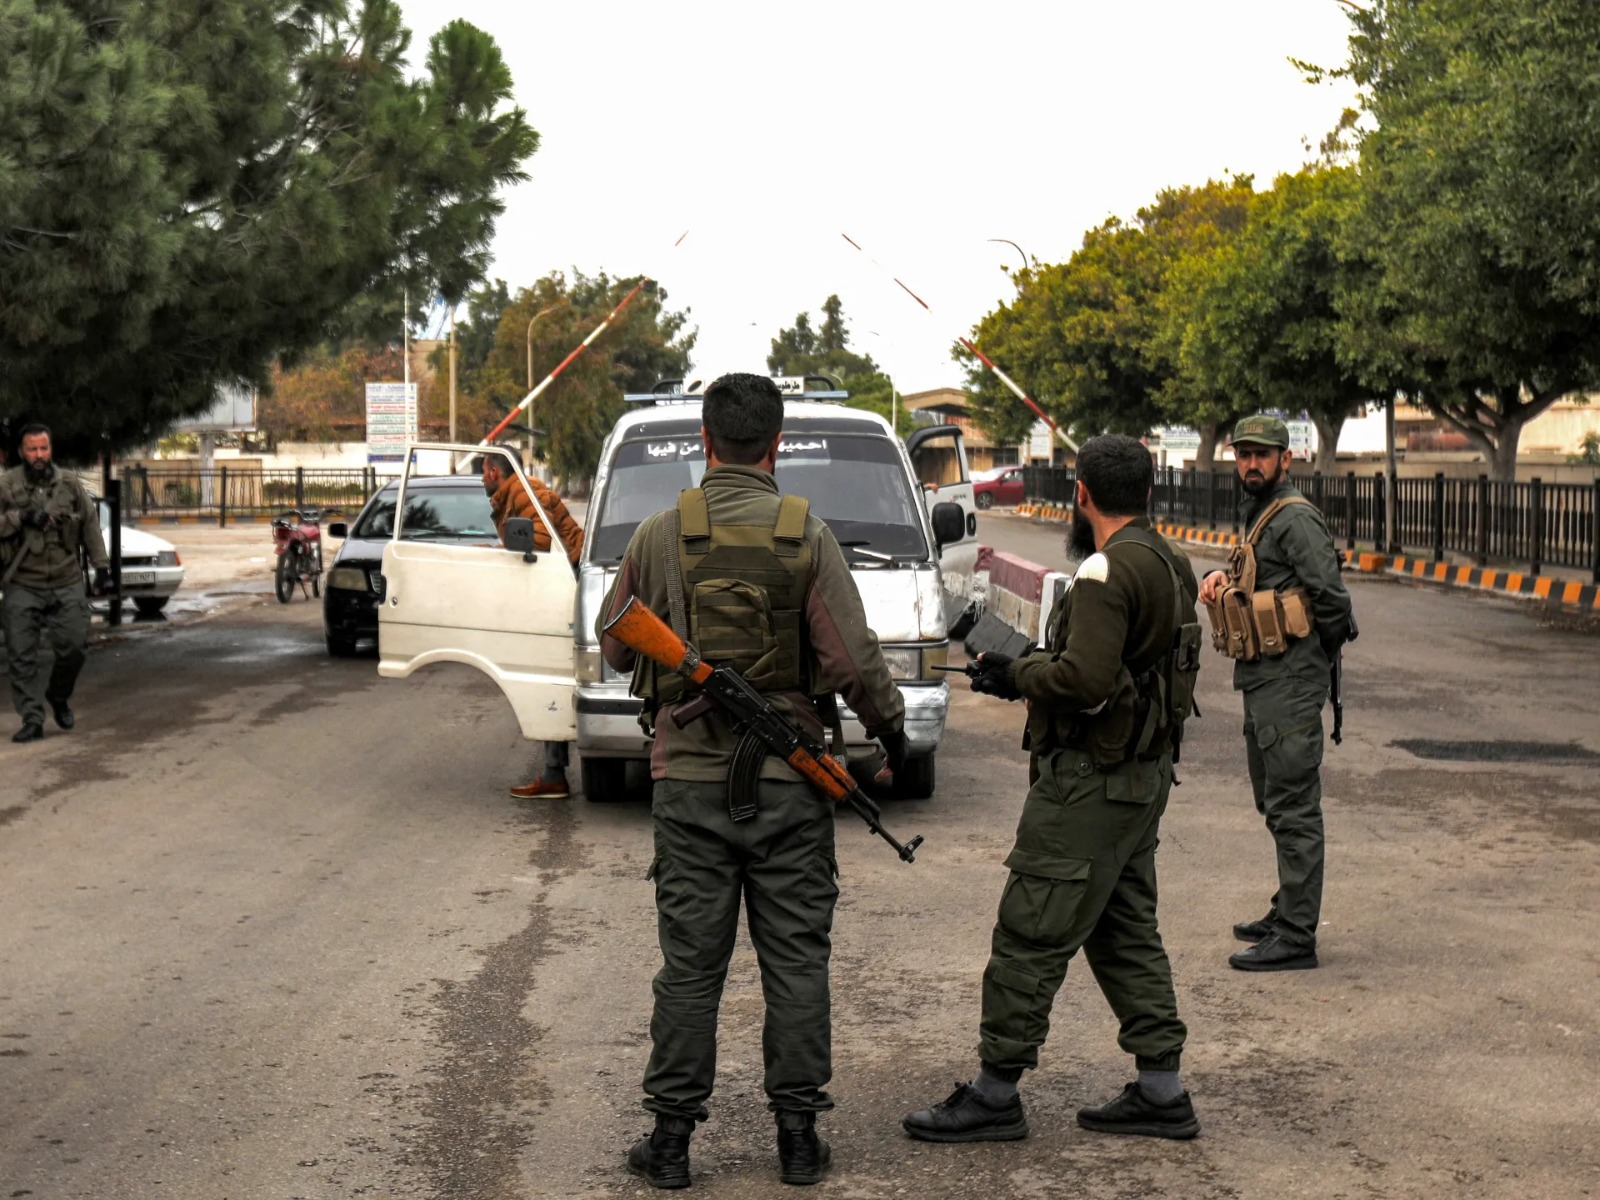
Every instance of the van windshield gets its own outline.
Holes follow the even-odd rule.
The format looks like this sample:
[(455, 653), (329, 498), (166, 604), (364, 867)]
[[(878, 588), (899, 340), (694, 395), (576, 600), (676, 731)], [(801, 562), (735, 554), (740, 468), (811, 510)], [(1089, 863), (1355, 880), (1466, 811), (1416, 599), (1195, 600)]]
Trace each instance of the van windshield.
[[(856, 543), (878, 554), (922, 560), (929, 553), (915, 497), (896, 446), (884, 435), (788, 432), (780, 443), (776, 477), (780, 490), (809, 499), (812, 513), (824, 521), (841, 543)], [(619, 562), (637, 525), (647, 517), (674, 505), (681, 490), (699, 485), (706, 468), (703, 446), (697, 435), (624, 441), (615, 451), (598, 515), (590, 519), (589, 552), (592, 562)]]

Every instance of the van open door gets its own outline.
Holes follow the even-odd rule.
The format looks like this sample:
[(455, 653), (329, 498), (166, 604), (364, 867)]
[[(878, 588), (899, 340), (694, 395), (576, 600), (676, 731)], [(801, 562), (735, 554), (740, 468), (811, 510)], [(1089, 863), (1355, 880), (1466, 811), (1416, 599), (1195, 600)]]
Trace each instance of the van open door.
[(941, 502), (956, 503), (966, 517), (962, 540), (941, 546), (940, 565), (944, 580), (947, 627), (956, 628), (971, 602), (978, 547), (976, 502), (965, 453), (962, 429), (954, 425), (940, 425), (917, 429), (905, 437), (905, 444), (928, 511)]
[(425, 515), (407, 504), (407, 489), (421, 471), (418, 452), (445, 452), (446, 463), (463, 455), (496, 455), (504, 459), (546, 529), (556, 529), (529, 486), (520, 463), (505, 449), (421, 443), (410, 448), (397, 502), (394, 535), (384, 551), (379, 616), (379, 675), (401, 679), (433, 663), (454, 662), (473, 666), (493, 678), (510, 701), (525, 739), (568, 742), (576, 737), (573, 623), (577, 582), (557, 534), (548, 552), (504, 548), (493, 536), (480, 546), (428, 541)]

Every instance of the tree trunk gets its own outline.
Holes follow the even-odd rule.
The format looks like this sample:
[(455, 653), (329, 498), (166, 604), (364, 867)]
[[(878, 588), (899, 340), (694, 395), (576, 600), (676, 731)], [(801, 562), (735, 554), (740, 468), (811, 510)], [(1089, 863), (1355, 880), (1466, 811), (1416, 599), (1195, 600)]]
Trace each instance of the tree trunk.
[(1527, 419), (1524, 414), (1518, 413), (1506, 418), (1499, 428), (1492, 453), (1489, 457), (1489, 473), (1492, 480), (1500, 482), (1515, 482), (1520, 436)]
[(1317, 474), (1330, 475), (1335, 472), (1338, 440), (1347, 416), (1342, 414), (1334, 421), (1313, 413), (1312, 419), (1318, 434), (1318, 447), (1313, 462), (1313, 469)]
[(1220, 427), (1218, 423), (1212, 422), (1199, 425), (1199, 441), (1194, 462), (1195, 470), (1199, 473), (1209, 474), (1215, 471), (1215, 456)]

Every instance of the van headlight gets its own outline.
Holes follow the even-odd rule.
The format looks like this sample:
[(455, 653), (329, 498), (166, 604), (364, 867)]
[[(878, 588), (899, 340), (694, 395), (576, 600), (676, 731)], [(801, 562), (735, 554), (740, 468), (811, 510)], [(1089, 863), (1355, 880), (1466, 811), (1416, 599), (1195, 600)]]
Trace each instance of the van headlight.
[(328, 573), (328, 588), (358, 591), (367, 591), (368, 583), (366, 572), (358, 568), (336, 567)]
[(603, 672), (603, 660), (599, 646), (578, 646), (575, 650), (575, 673), (578, 684), (598, 684), (602, 682)]
[(913, 681), (920, 680), (922, 676), (921, 661), (921, 651), (914, 648), (889, 647), (882, 649), (882, 655), (893, 679), (897, 681)]

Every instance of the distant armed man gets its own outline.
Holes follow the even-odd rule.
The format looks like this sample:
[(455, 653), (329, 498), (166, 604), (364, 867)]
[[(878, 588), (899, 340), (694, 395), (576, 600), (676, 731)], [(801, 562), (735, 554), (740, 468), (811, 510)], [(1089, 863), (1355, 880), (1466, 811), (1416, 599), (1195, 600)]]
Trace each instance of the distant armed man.
[(1339, 558), (1322, 514), (1290, 483), (1288, 472), (1292, 459), (1286, 423), (1268, 415), (1253, 415), (1237, 422), (1232, 442), (1239, 478), (1248, 497), (1240, 508), (1247, 533), (1226, 571), (1212, 571), (1202, 583), (1200, 597), (1210, 612), (1215, 646), (1236, 660), (1233, 686), (1242, 693), (1248, 770), (1255, 803), (1275, 841), (1278, 885), (1264, 917), (1234, 925), (1235, 937), (1254, 945), (1229, 957), (1230, 966), (1251, 972), (1316, 968), (1325, 854), (1320, 772), (1324, 749), (1322, 715), (1342, 645), (1356, 636), (1351, 600), (1340, 574)]

